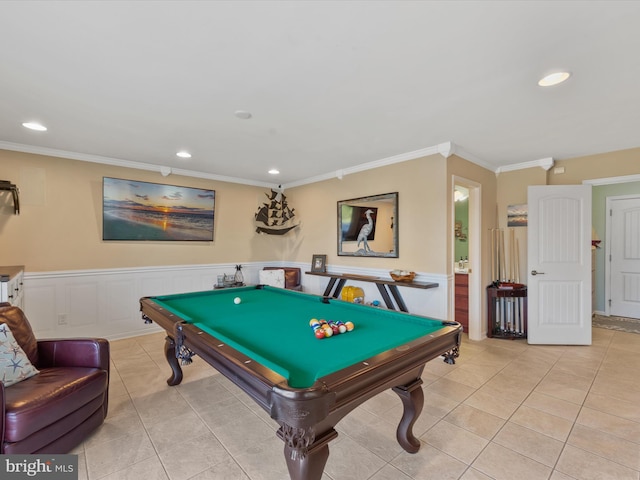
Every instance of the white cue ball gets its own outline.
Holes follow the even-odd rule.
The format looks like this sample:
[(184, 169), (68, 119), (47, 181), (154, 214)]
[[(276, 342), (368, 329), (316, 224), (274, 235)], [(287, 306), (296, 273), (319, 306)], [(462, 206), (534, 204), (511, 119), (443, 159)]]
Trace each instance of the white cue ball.
[(241, 302), (241, 298), (239, 297), (235, 297), (234, 299), (234, 303), (236, 304), (240, 304)]

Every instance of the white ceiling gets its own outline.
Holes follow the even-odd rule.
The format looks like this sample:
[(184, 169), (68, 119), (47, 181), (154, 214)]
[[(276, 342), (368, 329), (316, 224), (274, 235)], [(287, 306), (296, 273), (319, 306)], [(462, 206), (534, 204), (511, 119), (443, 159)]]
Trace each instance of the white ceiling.
[[(563, 159), (640, 146), (640, 2), (596, 1), (413, 1), (289, 1), (198, 1), (44, 2), (0, 1), (0, 148), (54, 154), (83, 159), (168, 167), (259, 184), (295, 185), (368, 163), (383, 161), (451, 141), (462, 156), (493, 169), (549, 157)], [(538, 78), (554, 69), (568, 69), (574, 75), (564, 84), (546, 89), (537, 86)], [(25, 130), (20, 123), (37, 120), (49, 127), (45, 133)], [(254, 117), (244, 121), (233, 115), (236, 110), (248, 110)], [(187, 161), (174, 156), (182, 148), (194, 155)], [(282, 173), (274, 177), (266, 171), (277, 167)]]

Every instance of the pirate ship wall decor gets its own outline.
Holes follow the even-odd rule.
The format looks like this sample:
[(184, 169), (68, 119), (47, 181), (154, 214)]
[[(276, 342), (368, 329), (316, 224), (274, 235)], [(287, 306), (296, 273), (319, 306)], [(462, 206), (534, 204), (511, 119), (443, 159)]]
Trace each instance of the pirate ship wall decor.
[(286, 197), (282, 192), (272, 189), (270, 193), (265, 193), (268, 200), (259, 207), (255, 215), (256, 233), (263, 233), (273, 235), (283, 235), (299, 226), (299, 223), (295, 223), (295, 209), (289, 207)]

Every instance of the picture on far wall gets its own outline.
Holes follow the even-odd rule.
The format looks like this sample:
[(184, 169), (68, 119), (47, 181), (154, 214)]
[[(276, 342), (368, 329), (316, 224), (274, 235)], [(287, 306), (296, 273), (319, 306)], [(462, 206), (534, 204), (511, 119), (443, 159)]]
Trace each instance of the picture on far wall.
[(528, 204), (519, 204), (517, 205), (509, 205), (507, 208), (507, 227), (526, 227), (528, 224)]
[(214, 225), (215, 190), (211, 190), (122, 179), (103, 177), (103, 240), (154, 241), (213, 241)]
[(398, 258), (398, 192), (390, 193), (350, 199), (337, 202), (338, 231), (338, 256), (358, 256)]

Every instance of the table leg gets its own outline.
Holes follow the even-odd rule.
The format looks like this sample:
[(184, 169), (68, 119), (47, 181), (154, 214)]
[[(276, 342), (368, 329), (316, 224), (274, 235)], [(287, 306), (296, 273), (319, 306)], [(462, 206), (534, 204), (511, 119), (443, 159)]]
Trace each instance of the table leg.
[(420, 442), (414, 435), (412, 429), (415, 422), (419, 416), (422, 410), (424, 402), (424, 394), (422, 388), (422, 380), (419, 378), (408, 385), (394, 387), (392, 390), (401, 398), (404, 409), (403, 415), (397, 430), (397, 440), (404, 450), (410, 453), (416, 453), (420, 447)]
[[(326, 463), (329, 456), (329, 442), (338, 436), (337, 432), (333, 429), (330, 429), (314, 441), (312, 445), (307, 449), (305, 454), (301, 455), (299, 451), (294, 448), (285, 440), (284, 454), (291, 480), (321, 480)], [(280, 437), (283, 434), (279, 432)]]
[(400, 311), (407, 312), (408, 312), (408, 310), (404, 301), (396, 285), (388, 285), (388, 287), (393, 296)]
[(172, 375), (167, 381), (168, 385), (172, 386), (180, 384), (183, 378), (182, 370), (177, 358), (175, 349), (176, 347), (175, 340), (168, 335), (165, 340), (165, 356), (172, 370)]
[(339, 298), (339, 296), (346, 282), (346, 279), (340, 279), (338, 282), (338, 284), (335, 289), (333, 293), (333, 297), (335, 298)]
[(393, 310), (395, 310), (395, 307), (387, 290), (386, 289), (384, 284), (375, 283), (388, 309)]
[(325, 297), (331, 296), (331, 292), (335, 284), (337, 279), (333, 277), (329, 279), (329, 281), (327, 286), (323, 294)]

